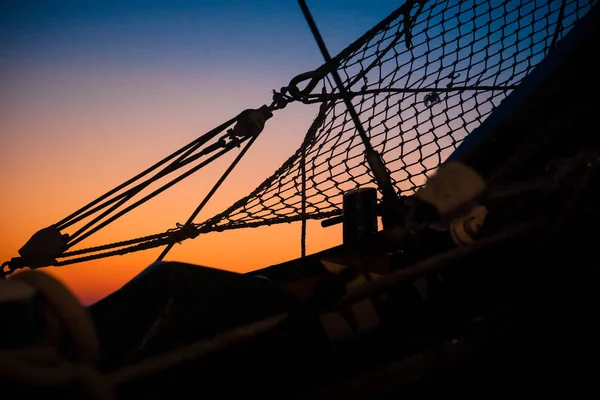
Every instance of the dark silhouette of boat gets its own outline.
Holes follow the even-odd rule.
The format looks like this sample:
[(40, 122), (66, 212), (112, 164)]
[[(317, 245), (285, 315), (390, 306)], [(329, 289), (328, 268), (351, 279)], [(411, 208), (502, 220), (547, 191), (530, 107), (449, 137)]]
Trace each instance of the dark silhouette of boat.
[[(342, 213), (330, 213), (323, 224), (344, 223), (343, 245), (243, 275), (179, 262), (157, 261), (116, 292), (85, 309), (56, 281), (39, 271), (25, 271), (0, 282), (0, 305), (4, 321), (0, 376), (7, 398), (44, 396), (49, 393), (87, 398), (154, 398), (204, 396), (376, 398), (409, 395), (503, 395), (521, 393), (578, 395), (594, 390), (594, 368), (583, 364), (599, 355), (594, 307), (598, 302), (595, 227), (598, 223), (600, 146), (597, 124), (598, 69), (593, 60), (599, 41), (598, 5), (594, 5), (517, 86), (414, 193), (377, 201), (377, 189), (367, 186), (344, 192)], [(430, 92), (426, 105), (443, 101)], [(384, 217), (384, 229), (377, 230), (377, 216)], [(409, 2), (411, 11), (427, 2)], [(378, 182), (380, 192), (385, 192), (385, 176)], [(34, 258), (42, 264), (49, 256)]]

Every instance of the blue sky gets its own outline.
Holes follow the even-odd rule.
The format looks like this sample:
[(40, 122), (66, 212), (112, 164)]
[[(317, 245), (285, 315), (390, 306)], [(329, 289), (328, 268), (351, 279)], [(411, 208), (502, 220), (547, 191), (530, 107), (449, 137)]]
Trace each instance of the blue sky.
[[(37, 66), (87, 68), (110, 70), (159, 68), (180, 70), (224, 68), (233, 70), (266, 71), (284, 75), (291, 70), (299, 72), (316, 67), (322, 60), (297, 3), (291, 0), (225, 1), (169, 1), (161, 0), (139, 1), (10, 1), (0, 4), (0, 38), (1, 69), (10, 69)], [(398, 6), (398, 1), (350, 1), (335, 0), (308, 2), (332, 53), (336, 53)]]

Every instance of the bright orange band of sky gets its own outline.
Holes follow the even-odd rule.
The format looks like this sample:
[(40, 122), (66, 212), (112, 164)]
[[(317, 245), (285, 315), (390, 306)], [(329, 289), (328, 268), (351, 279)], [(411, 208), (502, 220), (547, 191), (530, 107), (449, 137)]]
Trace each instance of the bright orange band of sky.
[[(118, 2), (33, 4), (22, 2), (0, 5), (0, 186), (0, 261), (10, 260), (33, 233), (56, 222), (246, 108), (256, 108), (271, 102), (271, 90), (285, 86), (293, 76), (317, 68), (323, 61), (296, 3), (271, 0), (257, 2), (197, 2), (153, 0), (143, 7)], [(244, 272), (300, 256), (300, 224), (294, 224), (207, 234), (174, 247), (167, 259)], [(292, 104), (272, 117), (260, 138), (195, 221), (211, 217), (254, 189), (297, 149), (316, 114), (316, 107)], [(82, 242), (81, 248), (165, 231), (186, 220), (235, 155), (237, 150)], [(46, 270), (66, 284), (87, 305), (117, 289), (157, 258), (161, 248), (148, 251)], [(396, 1), (350, 2), (340, 0), (312, 5), (318, 21), (329, 20), (322, 28), (334, 55), (398, 6)], [(341, 227), (321, 228), (318, 222), (309, 222), (307, 248), (310, 253), (341, 243)]]

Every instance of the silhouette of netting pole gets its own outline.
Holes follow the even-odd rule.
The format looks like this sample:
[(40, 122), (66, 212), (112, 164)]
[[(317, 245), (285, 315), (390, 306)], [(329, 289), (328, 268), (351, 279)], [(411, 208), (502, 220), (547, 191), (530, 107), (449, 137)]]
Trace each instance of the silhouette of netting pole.
[[(306, 220), (326, 220), (329, 226), (341, 215), (342, 197), (345, 192), (362, 186), (377, 185), (380, 189), (379, 203), (385, 203), (384, 199), (410, 195), (419, 189), (473, 129), (477, 128), (506, 97), (520, 83), (591, 8), (598, 0), (477, 0), (466, 2), (439, 0), (414, 0), (401, 3), (398, 8), (334, 57), (327, 57), (320, 67), (293, 77), (288, 85), (273, 93), (273, 104), (263, 107), (273, 114), (290, 104), (320, 104), (318, 115), (308, 129), (299, 149), (253, 191), (216, 215), (197, 222), (197, 216), (208, 199), (204, 199), (186, 222), (164, 232), (93, 247), (76, 249), (84, 240), (111, 223), (227, 153), (250, 141), (257, 143), (253, 135), (233, 134), (232, 125), (248, 126), (248, 110), (218, 126), (158, 163), (55, 224), (37, 233), (16, 257), (2, 265), (2, 274), (8, 274), (21, 267), (60, 266), (160, 247), (171, 248), (173, 244), (211, 232), (301, 221), (301, 254), (306, 255)], [(384, 174), (367, 154), (377, 154), (390, 180), (387, 185)], [(149, 186), (158, 179), (173, 179), (149, 194)]]
[[(398, 197), (392, 183), (389, 172), (385, 167), (385, 165), (378, 152), (374, 150), (351, 100), (336, 69), (332, 68), (330, 72), (350, 116), (362, 143), (365, 148), (365, 157), (371, 173), (372, 174), (379, 189), (383, 195), (382, 203), (385, 211), (383, 221), (385, 227), (388, 222), (400, 223), (400, 216), (394, 215), (400, 210)], [(304, 0), (298, 0), (301, 9), (326, 63), (331, 63), (331, 57), (319, 30)], [(304, 193), (306, 189), (305, 181), (306, 176), (303, 169), (302, 184)], [(306, 244), (303, 238), (302, 245), (302, 254), (306, 254)], [(407, 2), (403, 7), (410, 7), (411, 2)], [(405, 15), (408, 11), (404, 9)], [(302, 233), (304, 238), (305, 232)]]
[[(412, 1), (404, 4), (358, 40), (316, 70), (302, 74), (291, 80), (289, 86), (276, 93), (276, 98), (309, 104), (330, 102), (324, 122), (295, 155), (253, 192), (216, 216), (198, 224), (199, 228), (219, 231), (311, 219), (324, 219), (341, 214), (342, 193), (357, 187), (376, 182), (364, 157), (364, 150), (338, 88), (329, 80), (330, 70), (336, 69), (375, 149), (380, 153), (397, 192), (403, 195), (413, 194), (472, 130), (478, 126), (544, 57), (559, 37), (563, 36), (594, 2), (575, 1), (557, 2), (538, 1), (474, 2)], [(300, 192), (304, 181), (307, 189)]]

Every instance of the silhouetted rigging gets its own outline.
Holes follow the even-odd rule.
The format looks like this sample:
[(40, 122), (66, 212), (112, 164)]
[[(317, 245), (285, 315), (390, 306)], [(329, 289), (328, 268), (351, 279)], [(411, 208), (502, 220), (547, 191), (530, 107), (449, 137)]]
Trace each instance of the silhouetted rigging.
[[(244, 111), (55, 224), (38, 232), (20, 251), (20, 256), (2, 264), (3, 275), (23, 267), (59, 266), (164, 246), (163, 257), (174, 244), (207, 232), (292, 222), (303, 221), (302, 250), (305, 254), (305, 220), (338, 217), (323, 222), (324, 227), (340, 221), (342, 196), (347, 190), (378, 183), (384, 199), (413, 194), (473, 129), (483, 122), (496, 106), (522, 81), (594, 2), (566, 0), (556, 4), (537, 0), (524, 0), (506, 3), (485, 1), (469, 3), (440, 1), (408, 1), (345, 49), (316, 69), (294, 77), (286, 87), (274, 92), (272, 105)], [(272, 114), (292, 102), (320, 103), (321, 107), (300, 148), (271, 176), (249, 194), (222, 212), (199, 223), (193, 220), (255, 140)], [(217, 159), (242, 145), (243, 150), (185, 223), (160, 233), (89, 248), (73, 249), (93, 234)], [(166, 177), (173, 177), (157, 189), (135, 201), (153, 183)], [(68, 232), (77, 222), (84, 225), (73, 232)]]

